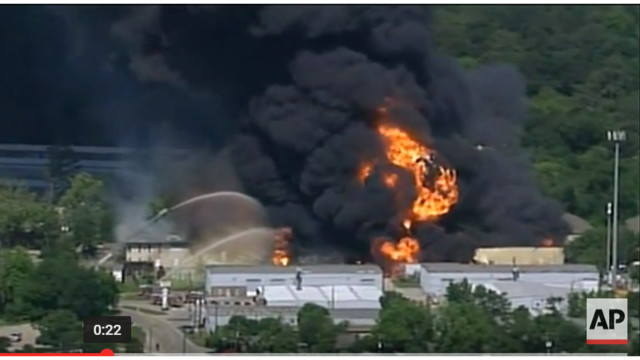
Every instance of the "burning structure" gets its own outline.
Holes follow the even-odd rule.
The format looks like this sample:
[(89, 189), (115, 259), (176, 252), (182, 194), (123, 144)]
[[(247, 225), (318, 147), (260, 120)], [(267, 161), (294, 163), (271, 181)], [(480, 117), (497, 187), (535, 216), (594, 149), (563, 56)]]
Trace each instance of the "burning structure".
[[(210, 95), (223, 102), (229, 124), (216, 124), (215, 129), (229, 129), (228, 142), (219, 146), (230, 144), (232, 161), (245, 192), (261, 200), (274, 226), (291, 227), (295, 240), (285, 243), (297, 254), (324, 254), (368, 260), (381, 258), (396, 261), (471, 261), (475, 248), (503, 246), (537, 246), (545, 238), (558, 245), (569, 231), (561, 219), (562, 207), (540, 194), (520, 145), (520, 135), (525, 117), (525, 82), (516, 69), (507, 65), (486, 65), (467, 71), (458, 67), (455, 60), (438, 52), (432, 34), (432, 9), (424, 6), (144, 6), (120, 8), (103, 21), (125, 46), (122, 61), (142, 82), (168, 85), (185, 95)], [(207, 133), (192, 125), (194, 136), (219, 137), (223, 130)], [(97, 19), (90, 26), (100, 26)]]
[(290, 243), (293, 236), (291, 228), (285, 228), (277, 229), (274, 234), (274, 248), (272, 257), (272, 261), (273, 265), (278, 266), (286, 266), (290, 264), (291, 260)]

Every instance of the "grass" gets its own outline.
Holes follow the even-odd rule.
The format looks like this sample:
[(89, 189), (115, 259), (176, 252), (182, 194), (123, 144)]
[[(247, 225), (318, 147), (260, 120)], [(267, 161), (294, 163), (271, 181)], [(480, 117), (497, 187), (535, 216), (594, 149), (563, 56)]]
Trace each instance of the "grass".
[(131, 279), (130, 278), (126, 278), (124, 282), (118, 284), (118, 287), (120, 291), (120, 293), (128, 293), (137, 292), (139, 289), (139, 284)]
[(204, 281), (200, 280), (177, 279), (171, 279), (171, 289), (175, 291), (203, 290), (204, 286)]

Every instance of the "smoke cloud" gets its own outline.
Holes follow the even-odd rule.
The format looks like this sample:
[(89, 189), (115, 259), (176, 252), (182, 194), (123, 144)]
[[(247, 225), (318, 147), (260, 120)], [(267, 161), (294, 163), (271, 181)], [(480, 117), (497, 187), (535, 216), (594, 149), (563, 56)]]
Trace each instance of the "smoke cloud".
[[(367, 159), (383, 158), (383, 144), (374, 129), (378, 121), (375, 110), (387, 103), (392, 123), (434, 149), (459, 174), (460, 200), (452, 211), (436, 222), (415, 224), (415, 234), (422, 244), (424, 260), (469, 260), (475, 247), (538, 245), (543, 238), (563, 239), (568, 230), (561, 219), (562, 207), (541, 195), (534, 182), (530, 165), (520, 146), (520, 134), (526, 113), (525, 81), (515, 68), (507, 65), (489, 66), (463, 72), (454, 61), (435, 50), (431, 30), (432, 9), (422, 6), (139, 6), (118, 8), (90, 23), (90, 33), (107, 34), (118, 63), (143, 84), (170, 90), (186, 98), (221, 103), (221, 116), (209, 115), (204, 126), (179, 116), (172, 122), (188, 121), (186, 128), (196, 137), (228, 138), (231, 162), (245, 191), (263, 202), (274, 226), (292, 226), (295, 234), (294, 245), (299, 255), (324, 255), (338, 250), (347, 257), (368, 257), (372, 239), (380, 235), (397, 236), (399, 214), (410, 206), (415, 193), (412, 174), (391, 164), (379, 163), (364, 186), (355, 178), (360, 164)], [(381, 170), (394, 172), (400, 177), (396, 192), (385, 187), (379, 174)]]

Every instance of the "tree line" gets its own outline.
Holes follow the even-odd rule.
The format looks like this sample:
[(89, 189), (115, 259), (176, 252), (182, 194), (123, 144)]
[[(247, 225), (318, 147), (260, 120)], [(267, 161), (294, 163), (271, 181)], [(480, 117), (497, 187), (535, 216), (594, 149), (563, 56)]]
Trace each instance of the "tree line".
[[(627, 138), (621, 146), (620, 171), (620, 221), (639, 215), (640, 182), (639, 155), (640, 82), (639, 63), (640, 13), (636, 5), (577, 6), (573, 5), (447, 6), (435, 8), (434, 38), (439, 48), (457, 58), (462, 67), (471, 70), (490, 64), (506, 63), (516, 66), (526, 78), (528, 110), (521, 142), (533, 163), (537, 181), (543, 192), (563, 204), (567, 211), (586, 219), (594, 228), (568, 251), (569, 260), (600, 265), (604, 260), (604, 242), (606, 227), (606, 205), (613, 197), (613, 145), (607, 141), (606, 130), (626, 130)], [(622, 261), (639, 261), (637, 234), (623, 233)]]
[[(56, 188), (58, 193), (51, 191), (38, 195), (17, 184), (0, 184), (0, 321), (8, 323), (32, 323), (40, 333), (37, 342), (40, 347), (25, 346), (24, 352), (82, 350), (86, 352), (98, 352), (108, 344), (83, 344), (82, 319), (88, 316), (99, 316), (113, 313), (118, 300), (119, 289), (111, 274), (82, 264), (85, 258), (94, 255), (99, 244), (112, 241), (112, 212), (106, 198), (106, 190), (102, 181), (87, 174), (80, 173), (72, 176)], [(125, 347), (123, 351), (141, 352), (141, 333), (137, 331), (133, 342)], [(0, 352), (7, 352), (10, 344), (9, 338), (0, 338)], [(113, 344), (112, 349), (121, 348)]]

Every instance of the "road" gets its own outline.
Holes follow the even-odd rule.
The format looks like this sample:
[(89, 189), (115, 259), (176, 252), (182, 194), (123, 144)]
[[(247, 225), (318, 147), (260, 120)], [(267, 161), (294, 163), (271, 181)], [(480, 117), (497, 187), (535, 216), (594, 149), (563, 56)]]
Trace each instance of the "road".
[[(185, 337), (183, 332), (176, 326), (180, 325), (172, 323), (167, 315), (154, 315), (130, 309), (137, 306), (140, 303), (125, 301), (121, 301), (120, 308), (122, 315), (127, 316), (131, 316), (133, 324), (139, 326), (145, 331), (147, 340), (145, 346), (145, 352), (158, 353), (205, 353), (210, 350), (197, 345)], [(156, 350), (156, 344), (160, 347)]]

